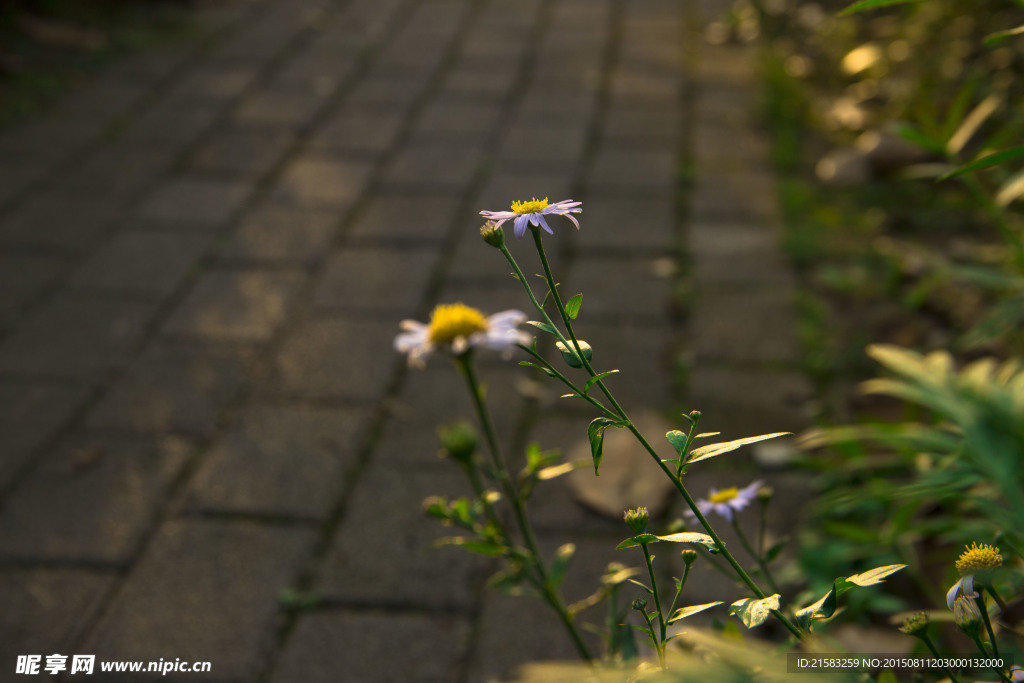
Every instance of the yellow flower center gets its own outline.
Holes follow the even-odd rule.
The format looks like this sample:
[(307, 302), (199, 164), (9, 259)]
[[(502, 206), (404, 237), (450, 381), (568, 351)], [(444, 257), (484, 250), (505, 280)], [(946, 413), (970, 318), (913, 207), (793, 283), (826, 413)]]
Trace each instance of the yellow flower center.
[(724, 489), (710, 495), (709, 499), (711, 503), (725, 503), (737, 497), (739, 492), (738, 487), (729, 487), (731, 488)]
[(1002, 558), (997, 548), (986, 544), (979, 546), (973, 542), (958, 559), (955, 565), (962, 577), (982, 571), (996, 568), (1002, 565)]
[(535, 196), (531, 201), (525, 201), (521, 202), (517, 201), (513, 202), (511, 208), (514, 212), (520, 215), (540, 212), (549, 205), (547, 197), (542, 200), (538, 200)]
[(442, 344), (449, 344), (459, 337), (467, 337), (476, 332), (487, 331), (486, 317), (479, 311), (460, 303), (438, 305), (433, 311), (428, 331), (429, 338), (433, 343)]

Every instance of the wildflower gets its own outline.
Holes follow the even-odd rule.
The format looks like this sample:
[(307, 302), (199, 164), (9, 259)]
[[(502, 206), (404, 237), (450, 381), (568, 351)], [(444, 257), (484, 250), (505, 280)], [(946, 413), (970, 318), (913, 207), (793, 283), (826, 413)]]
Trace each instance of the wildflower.
[(624, 514), (624, 520), (631, 530), (636, 534), (642, 534), (646, 530), (649, 518), (649, 513), (646, 507), (640, 507), (636, 509), (626, 510)]
[(393, 346), (397, 351), (408, 354), (410, 366), (423, 367), (423, 359), (437, 347), (448, 347), (454, 355), (464, 354), (472, 347), (480, 347), (509, 352), (517, 345), (530, 343), (530, 336), (515, 327), (526, 320), (526, 314), (517, 310), (508, 310), (486, 317), (478, 310), (459, 303), (438, 305), (432, 313), (430, 324), (425, 324), (411, 320), (402, 321), (401, 326), (403, 332), (396, 336)]
[(962, 595), (957, 597), (953, 605), (954, 622), (967, 636), (976, 637), (981, 633), (982, 615), (975, 601), (966, 596)]
[(580, 202), (575, 202), (570, 199), (549, 204), (548, 199), (539, 200), (534, 197), (531, 201), (517, 201), (512, 204), (511, 211), (481, 211), (480, 214), (489, 220), (494, 221), (494, 228), (500, 227), (507, 220), (514, 219), (514, 233), (517, 240), (525, 234), (527, 223), (541, 227), (550, 234), (554, 234), (544, 217), (550, 214), (566, 216), (579, 230), (580, 224), (572, 214), (581, 212)]
[(698, 552), (692, 549), (688, 549), (681, 551), (681, 558), (687, 566), (691, 565), (698, 559)]
[(956, 561), (955, 565), (962, 578), (947, 592), (947, 604), (950, 610), (954, 610), (954, 604), (959, 592), (970, 598), (979, 596), (974, 590), (975, 574), (981, 574), (983, 578), (990, 571), (1002, 565), (1002, 558), (997, 548), (986, 544), (979, 545), (972, 543)]
[(487, 221), (480, 229), (481, 238), (488, 244), (499, 249), (504, 245), (504, 234), (501, 228), (496, 226), (493, 221)]
[(1010, 667), (1009, 674), (1010, 680), (1014, 683), (1024, 683), (1024, 668), (1018, 665), (1015, 665)]
[(929, 618), (927, 614), (923, 612), (918, 612), (906, 618), (899, 629), (903, 634), (920, 637), (926, 634), (929, 623)]
[[(707, 499), (697, 501), (697, 505), (702, 514), (707, 515), (712, 510), (731, 523), (734, 519), (734, 512), (741, 510), (756, 498), (757, 493), (763, 482), (759, 480), (741, 489), (734, 487), (719, 490), (712, 489)], [(694, 516), (692, 512), (688, 511), (689, 516)]]

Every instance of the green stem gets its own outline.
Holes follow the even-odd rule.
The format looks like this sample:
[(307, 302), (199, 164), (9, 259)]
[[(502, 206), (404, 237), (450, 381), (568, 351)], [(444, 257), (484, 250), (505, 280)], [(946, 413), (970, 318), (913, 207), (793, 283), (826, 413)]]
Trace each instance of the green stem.
[(681, 478), (685, 464), (684, 461), (696, 436), (696, 431), (700, 418), (699, 414), (690, 417), (691, 423), (686, 442), (679, 453), (679, 461), (676, 470), (676, 477)]
[[(921, 639), (932, 653), (937, 660), (943, 661), (944, 659), (931, 640), (927, 633), (923, 633), (920, 637)], [(959, 683), (959, 681), (952, 671), (943, 664), (942, 668), (953, 683)]]
[[(673, 483), (703, 528), (714, 541), (721, 554), (733, 568), (737, 575), (760, 600), (767, 597), (728, 550), (697, 506), (695, 501), (678, 478), (667, 467), (658, 454), (629, 419), (625, 412), (601, 380), (597, 380), (596, 384), (633, 435), (651, 456)], [(550, 291), (581, 362), (592, 378), (598, 375), (583, 354), (557, 289), (543, 246), (542, 238), (538, 228), (531, 228)], [(778, 610), (772, 610), (772, 614), (798, 639), (802, 639), (804, 635), (797, 626)], [(503, 249), (507, 259), (515, 263), (507, 249)], [(532, 300), (536, 305), (536, 300), (527, 286)], [(517, 265), (513, 265), (518, 273), (521, 273)]]
[(994, 657), (999, 657), (998, 645), (995, 638), (984, 597), (984, 592), (980, 592), (974, 600), (980, 611), (991, 645)]
[(618, 415), (610, 410), (599, 401), (590, 396), (561, 373), (542, 356), (530, 347), (520, 344), (519, 347), (540, 363), (542, 363), (544, 368), (567, 386), (576, 394), (596, 407), (610, 417), (618, 419)]
[(660, 603), (660, 597), (655, 572), (653, 566), (653, 560), (646, 543), (641, 543), (651, 582), (651, 586), (659, 621), (660, 631), (660, 642), (663, 647), (666, 637), (666, 618)]
[(675, 595), (669, 610), (669, 619), (671, 619), (671, 615), (675, 613), (677, 607), (678, 601), (681, 596), (691, 568), (691, 564), (684, 564), (684, 572), (677, 586)]
[(756, 562), (762, 573), (762, 575), (768, 583), (771, 590), (775, 593), (780, 592), (769, 570), (760, 553), (756, 553), (743, 532), (736, 516), (734, 515), (732, 522), (733, 527), (737, 536), (746, 550)]
[(534, 569), (541, 578), (543, 584), (542, 591), (545, 599), (558, 614), (569, 632), (581, 657), (592, 662), (593, 658), (561, 599), (547, 574), (535, 536), (526, 516), (517, 488), (510, 477), (508, 468), (500, 450), (493, 422), (484, 402), (481, 390), (471, 360), (471, 353), (466, 353), (455, 357), (466, 381), (489, 448), (496, 476), (512, 508), (516, 522), (534, 562)]
[(647, 625), (652, 641), (655, 645), (655, 648), (658, 654), (660, 664), (663, 669), (665, 667), (665, 663), (663, 647), (664, 644), (658, 642), (651, 620), (645, 609), (639, 610), (643, 618)]

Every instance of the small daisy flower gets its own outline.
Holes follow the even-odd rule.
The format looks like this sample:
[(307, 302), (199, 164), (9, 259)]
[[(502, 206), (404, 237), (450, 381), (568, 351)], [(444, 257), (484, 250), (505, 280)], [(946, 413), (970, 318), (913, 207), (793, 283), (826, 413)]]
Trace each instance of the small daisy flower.
[(473, 347), (479, 347), (509, 352), (518, 344), (530, 344), (530, 335), (515, 328), (527, 319), (526, 313), (516, 310), (508, 310), (486, 317), (478, 310), (459, 303), (438, 305), (432, 313), (430, 323), (425, 324), (412, 320), (404, 320), (400, 325), (403, 331), (394, 339), (394, 348), (399, 352), (408, 354), (409, 366), (423, 367), (425, 357), (438, 347), (447, 347), (456, 355), (461, 355)]
[(531, 201), (517, 201), (512, 204), (511, 211), (481, 211), (480, 215), (494, 222), (494, 228), (498, 227), (508, 220), (514, 220), (514, 234), (517, 239), (522, 238), (526, 231), (528, 223), (542, 228), (550, 234), (554, 234), (547, 222), (545, 215), (565, 215), (579, 229), (579, 222), (572, 214), (581, 212), (581, 202), (575, 202), (570, 199), (557, 202), (549, 205), (548, 199), (539, 200), (534, 197)]
[[(712, 511), (725, 518), (728, 522), (732, 523), (734, 519), (734, 513), (741, 510), (751, 503), (756, 497), (759, 489), (763, 483), (760, 479), (743, 488), (732, 487), (725, 489), (712, 489), (707, 499), (697, 501), (698, 509), (706, 516)], [(691, 511), (687, 511), (688, 516), (695, 517)]]
[(955, 565), (962, 578), (947, 592), (947, 606), (952, 610), (959, 591), (970, 599), (978, 596), (974, 589), (975, 574), (984, 574), (1002, 565), (1002, 558), (998, 548), (986, 544), (978, 545), (974, 543), (970, 546), (965, 546), (965, 552), (960, 555)]
[(1010, 668), (1009, 672), (1010, 676), (1010, 680), (1016, 683), (1024, 683), (1024, 668), (1018, 665), (1015, 665)]

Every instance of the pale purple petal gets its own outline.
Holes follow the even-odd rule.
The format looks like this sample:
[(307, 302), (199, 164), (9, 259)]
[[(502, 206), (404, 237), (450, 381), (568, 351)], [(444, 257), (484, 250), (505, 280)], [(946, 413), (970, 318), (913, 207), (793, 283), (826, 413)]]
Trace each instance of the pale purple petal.
[(954, 605), (958, 592), (963, 584), (964, 580), (962, 577), (959, 581), (957, 581), (947, 593), (947, 604), (949, 609), (953, 610)]
[(542, 212), (533, 215), (535, 215), (541, 226), (546, 232), (553, 235), (554, 233), (548, 224)]
[(514, 233), (517, 239), (522, 238), (526, 231), (528, 220), (529, 222), (529, 214), (524, 214), (516, 217), (514, 224)]

